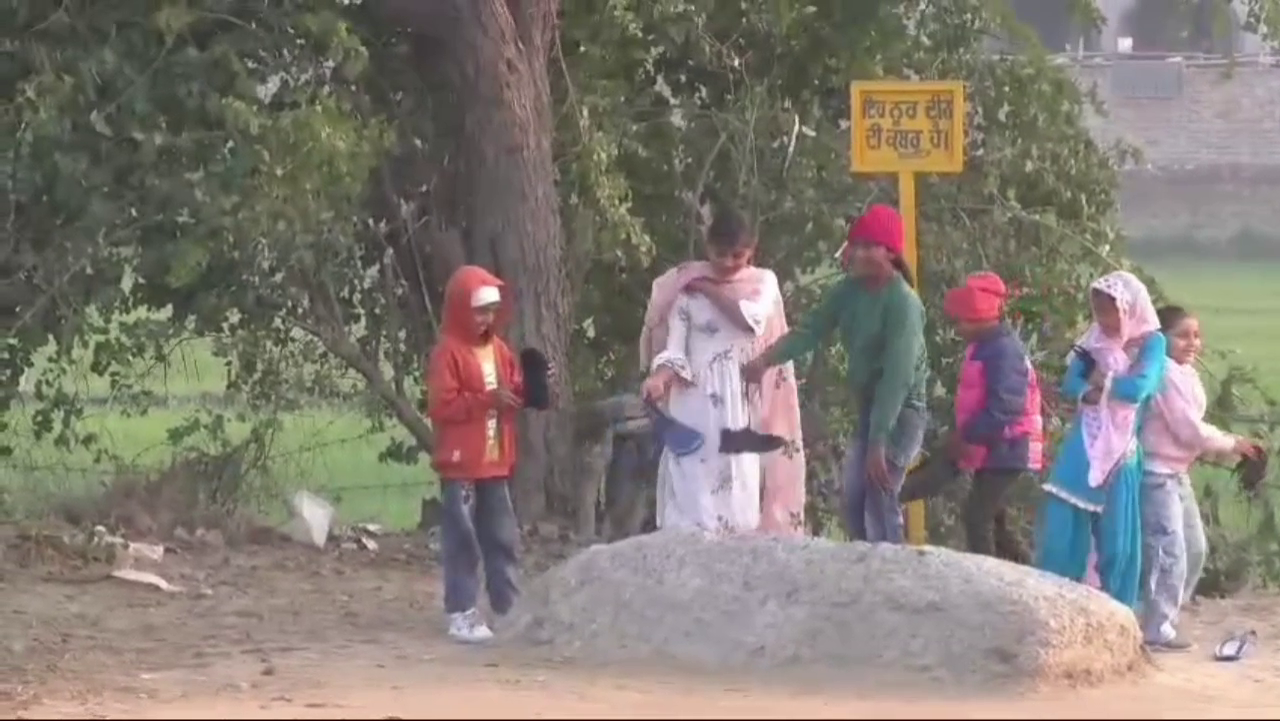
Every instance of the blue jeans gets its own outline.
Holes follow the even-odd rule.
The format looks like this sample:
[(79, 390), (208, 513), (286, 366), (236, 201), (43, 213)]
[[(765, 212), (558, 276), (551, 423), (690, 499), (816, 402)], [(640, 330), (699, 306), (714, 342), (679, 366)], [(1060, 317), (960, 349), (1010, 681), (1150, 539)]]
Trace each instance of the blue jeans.
[(510, 610), (518, 596), (517, 575), (517, 548), (519, 541), (519, 528), (510, 496), (508, 479), (485, 479), (477, 482), (441, 479), (442, 518), (441, 523), (441, 548), (444, 582), (444, 604), (447, 613), (461, 613), (475, 608), (479, 589), (479, 569), (483, 563), (486, 590), (493, 612), (502, 616)]
[(1141, 497), (1144, 569), (1142, 623), (1145, 640), (1150, 643), (1165, 643), (1176, 636), (1176, 624), (1181, 605), (1191, 598), (1202, 574), (1206, 552), (1206, 541), (1202, 520), (1189, 479), (1185, 474), (1149, 472), (1143, 476)]
[(891, 483), (890, 488), (886, 489), (871, 481), (866, 472), (866, 452), (868, 440), (870, 401), (862, 404), (857, 433), (846, 454), (841, 473), (844, 491), (844, 522), (850, 539), (872, 542), (904, 543), (905, 539), (903, 516), (899, 497), (905, 478), (907, 468), (920, 452), (927, 422), (927, 416), (923, 408), (912, 405), (904, 405), (885, 445), (885, 455)]

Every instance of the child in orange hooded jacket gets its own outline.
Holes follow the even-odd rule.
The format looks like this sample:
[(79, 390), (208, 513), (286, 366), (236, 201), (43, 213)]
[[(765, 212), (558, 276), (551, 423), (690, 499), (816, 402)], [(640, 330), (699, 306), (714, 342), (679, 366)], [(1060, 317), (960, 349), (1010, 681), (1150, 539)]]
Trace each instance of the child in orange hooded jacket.
[(466, 643), (480, 643), (494, 636), (476, 608), (479, 585), (479, 564), (483, 562), (491, 610), (500, 617), (509, 611), (519, 594), (516, 579), (519, 530), (508, 486), (516, 458), (515, 422), (518, 411), (524, 406), (524, 383), (519, 360), (498, 334), (509, 314), (510, 304), (504, 297), (504, 283), (483, 268), (465, 265), (454, 272), (446, 286), (441, 335), (430, 356), (427, 371), (427, 411), (436, 438), (432, 461), (440, 479), (442, 512), (441, 528), (445, 605), (451, 638)]

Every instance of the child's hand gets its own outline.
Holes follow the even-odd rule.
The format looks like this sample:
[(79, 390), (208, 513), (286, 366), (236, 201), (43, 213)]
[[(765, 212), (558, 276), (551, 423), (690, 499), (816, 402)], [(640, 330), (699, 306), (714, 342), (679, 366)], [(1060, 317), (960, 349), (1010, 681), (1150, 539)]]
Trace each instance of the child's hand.
[(501, 386), (490, 391), (490, 398), (492, 403), (499, 408), (519, 408), (523, 406), (523, 402), (509, 389)]
[(644, 399), (653, 402), (661, 401), (667, 394), (674, 373), (668, 367), (660, 367), (651, 374), (643, 383), (641, 392)]
[(1095, 368), (1088, 378), (1088, 384), (1094, 388), (1102, 388), (1105, 383), (1106, 378), (1106, 374), (1100, 369)]
[(744, 381), (749, 384), (760, 384), (768, 367), (764, 360), (764, 354), (761, 355), (745, 363), (741, 369), (741, 374)]
[(1086, 405), (1095, 405), (1099, 403), (1101, 398), (1101, 389), (1097, 387), (1091, 388), (1082, 395), (1079, 402)]
[(1261, 444), (1253, 440), (1241, 437), (1236, 437), (1233, 446), (1233, 452), (1246, 458), (1253, 458), (1258, 456), (1261, 452), (1262, 448)]
[(869, 479), (880, 488), (887, 491), (892, 488), (892, 480), (890, 476), (884, 447), (880, 445), (867, 447), (865, 461), (865, 471)]

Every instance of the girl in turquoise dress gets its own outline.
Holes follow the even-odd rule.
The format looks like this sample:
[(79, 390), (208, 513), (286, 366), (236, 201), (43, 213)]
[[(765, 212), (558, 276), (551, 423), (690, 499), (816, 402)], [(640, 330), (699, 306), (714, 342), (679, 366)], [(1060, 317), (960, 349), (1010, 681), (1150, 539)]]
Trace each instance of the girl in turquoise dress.
[(1077, 412), (1053, 464), (1037, 519), (1037, 567), (1075, 581), (1085, 580), (1091, 549), (1096, 547), (1101, 588), (1118, 601), (1133, 608), (1138, 604), (1142, 557), (1141, 519), (1139, 502), (1143, 463), (1138, 438), (1144, 409), (1160, 386), (1167, 360), (1166, 345), (1148, 289), (1134, 274), (1118, 270), (1092, 283), (1090, 299), (1094, 320), (1073, 351), (1062, 387), (1062, 397), (1079, 402)]

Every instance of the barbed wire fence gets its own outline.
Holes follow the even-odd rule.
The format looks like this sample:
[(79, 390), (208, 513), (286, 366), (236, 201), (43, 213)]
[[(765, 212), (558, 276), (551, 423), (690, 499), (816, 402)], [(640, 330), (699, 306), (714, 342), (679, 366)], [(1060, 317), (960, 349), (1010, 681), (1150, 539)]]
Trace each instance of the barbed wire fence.
[(409, 527), (417, 522), (421, 498), (434, 493), (435, 477), (421, 457), (411, 464), (379, 461), (390, 441), (409, 438), (393, 423), (384, 430), (374, 430), (365, 404), (308, 400), (275, 410), (255, 413), (228, 391), (223, 365), (201, 343), (213, 339), (186, 338), (169, 348), (165, 360), (139, 362), (130, 374), (152, 398), (143, 402), (121, 399), (103, 379), (85, 371), (62, 380), (85, 413), (76, 423), (76, 434), (89, 434), (95, 443), (60, 449), (48, 436), (38, 439), (32, 423), (40, 403), (35, 400), (35, 371), (24, 380), (18, 402), (8, 418), (13, 424), (4, 441), (15, 449), (13, 455), (0, 458), (0, 519), (29, 517), (47, 512), (61, 498), (100, 494), (118, 478), (158, 474), (192, 451), (192, 444), (177, 440), (173, 430), (195, 418), (211, 419), (219, 414), (227, 425), (226, 439), (237, 440), (256, 421), (271, 419), (279, 424), (253, 472), (266, 475), (264, 486), (272, 491), (262, 504), (267, 515), (286, 513), (283, 501), (294, 490), (307, 489), (333, 501), (346, 521), (373, 521), (392, 527)]
[[(328, 434), (312, 442), (290, 438), (271, 446), (261, 464), (276, 498), (268, 499), (263, 510), (267, 516), (284, 512), (284, 501), (293, 490), (309, 490), (335, 503), (346, 522), (375, 522), (394, 528), (408, 528), (416, 524), (420, 500), (435, 494), (435, 476), (424, 461), (410, 465), (379, 461), (378, 453), (388, 434), (365, 432), (340, 436)], [(109, 460), (96, 462), (82, 457), (60, 458), (58, 453), (43, 449), (22, 451), (0, 461), (0, 518), (7, 514), (22, 519), (47, 511), (58, 499), (102, 493), (119, 476), (135, 477), (158, 473), (182, 458), (183, 448), (156, 443), (141, 453), (125, 454), (108, 449)], [(309, 416), (304, 410), (290, 415), (305, 422)]]

